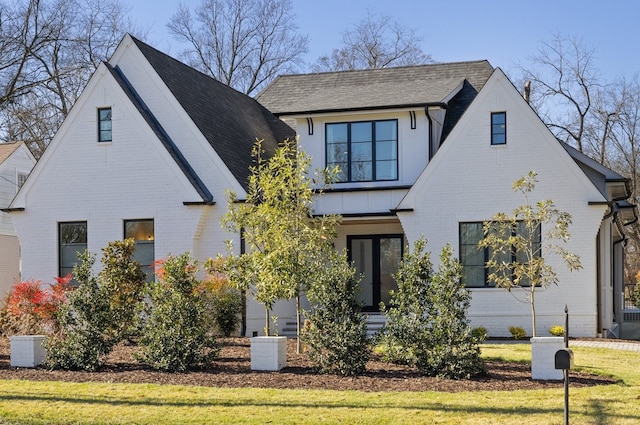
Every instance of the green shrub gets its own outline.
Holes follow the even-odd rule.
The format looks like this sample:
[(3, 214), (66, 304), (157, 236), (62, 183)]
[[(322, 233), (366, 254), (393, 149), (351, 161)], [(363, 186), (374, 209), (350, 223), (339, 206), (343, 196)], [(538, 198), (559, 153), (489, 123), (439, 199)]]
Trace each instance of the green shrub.
[(559, 325), (554, 325), (556, 326), (552, 326), (549, 330), (549, 333), (554, 336), (564, 336), (564, 327)]
[(480, 327), (476, 327), (471, 330), (471, 335), (474, 340), (478, 343), (482, 343), (487, 339), (488, 335), (487, 329), (482, 326), (478, 326)]
[(226, 338), (236, 331), (240, 323), (241, 317), (240, 315), (244, 304), (241, 292), (230, 284), (229, 279), (223, 274), (216, 271), (222, 269), (222, 266), (214, 263), (225, 260), (219, 259), (209, 259), (205, 265), (207, 269), (208, 275), (207, 279), (202, 282), (199, 289), (203, 296), (207, 314), (210, 320)]
[(179, 256), (169, 256), (162, 264), (157, 273), (158, 281), (151, 284), (149, 294), (149, 302), (145, 311), (146, 320), (141, 328), (140, 349), (136, 357), (157, 370), (173, 372), (182, 372), (207, 366), (219, 354), (219, 348), (213, 336), (209, 334), (203, 295), (197, 290), (199, 283), (195, 277), (197, 269), (188, 252)]
[(308, 351), (308, 356), (320, 373), (334, 373), (345, 376), (362, 374), (371, 355), (370, 343), (367, 333), (367, 323), (360, 311), (360, 306), (357, 299), (358, 280), (355, 275), (355, 270), (348, 262), (344, 254), (332, 252), (328, 254), (330, 258), (319, 281), (311, 283), (307, 292), (307, 297), (311, 305), (300, 336)]
[(470, 299), (470, 294), (464, 287), (461, 281), (461, 268), (458, 262), (452, 258), (452, 248), (447, 245), (442, 250), (438, 271), (434, 272), (429, 253), (424, 251), (427, 242), (421, 238), (414, 245), (412, 252), (405, 254), (395, 277), (399, 290), (392, 292), (391, 307), (382, 307), (387, 313), (387, 321), (379, 339), (386, 347), (385, 357), (390, 361), (414, 365), (423, 373), (429, 376), (457, 379), (466, 378), (485, 373), (484, 363), (481, 358), (477, 339), (472, 336), (466, 317)]
[(96, 277), (92, 274), (91, 270), (95, 260), (95, 256), (87, 251), (78, 255), (81, 264), (74, 266), (73, 275), (80, 285), (68, 295), (68, 303), (62, 306), (57, 316), (61, 330), (48, 338), (46, 344), (47, 352), (47, 364), (49, 368), (72, 370), (95, 370), (101, 367), (107, 354), (110, 352), (117, 340), (110, 331), (111, 315), (108, 295), (104, 287), (100, 286)]
[(632, 299), (635, 306), (640, 309), (640, 283), (637, 282), (634, 287), (634, 290), (632, 294)]
[(509, 331), (515, 340), (519, 340), (525, 338), (526, 334), (526, 331), (521, 327), (513, 326), (509, 326)]
[(129, 339), (135, 336), (134, 322), (136, 310), (135, 306), (141, 302), (146, 284), (145, 275), (139, 263), (132, 258), (135, 248), (135, 240), (130, 238), (125, 240), (109, 242), (107, 246), (102, 249), (103, 255), (102, 260), (103, 268), (99, 275), (100, 285), (104, 287), (104, 291), (108, 294), (110, 307), (110, 320), (111, 326), (117, 340)]

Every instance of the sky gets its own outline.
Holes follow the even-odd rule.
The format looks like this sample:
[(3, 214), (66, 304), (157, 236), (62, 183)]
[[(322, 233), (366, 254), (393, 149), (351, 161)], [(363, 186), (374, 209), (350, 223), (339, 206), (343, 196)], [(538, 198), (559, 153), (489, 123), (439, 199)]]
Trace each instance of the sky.
[[(542, 46), (541, 42), (551, 42), (555, 34), (579, 38), (586, 47), (595, 49), (595, 65), (606, 81), (613, 81), (623, 75), (629, 78), (640, 73), (640, 0), (534, 0), (392, 0), (388, 1), (360, 0), (292, 0), (293, 10), (300, 33), (309, 35), (309, 51), (304, 60), (310, 65), (320, 56), (340, 47), (344, 31), (361, 20), (368, 11), (389, 16), (400, 23), (416, 30), (422, 50), (438, 62), (465, 61), (487, 59), (495, 67), (499, 67), (508, 74), (515, 73), (519, 64), (526, 65)], [(147, 43), (173, 56), (177, 56), (181, 48), (164, 27), (181, 3), (193, 9), (201, 0), (124, 0), (131, 8), (130, 16), (137, 25), (147, 30)]]

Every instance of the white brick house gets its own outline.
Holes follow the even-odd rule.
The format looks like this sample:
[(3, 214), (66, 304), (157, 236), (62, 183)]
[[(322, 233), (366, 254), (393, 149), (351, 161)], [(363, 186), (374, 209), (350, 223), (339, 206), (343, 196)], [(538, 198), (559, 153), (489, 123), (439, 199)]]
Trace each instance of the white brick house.
[[(9, 206), (19, 189), (25, 181), (36, 161), (33, 155), (23, 142), (0, 143), (0, 208), (5, 208)], [(20, 245), (10, 214), (0, 211), (0, 298), (2, 300), (13, 284), (20, 280)]]
[[(574, 216), (570, 249), (581, 255), (585, 269), (571, 274), (561, 272), (560, 285), (547, 291), (539, 307), (539, 329), (560, 323), (565, 303), (572, 310), (572, 335), (592, 336), (615, 327), (618, 292), (621, 286), (623, 222), (635, 219), (634, 209), (622, 201), (629, 196), (625, 180), (556, 141), (502, 72), (483, 61), (363, 71), (281, 76), (259, 95), (256, 101), (221, 84), (127, 35), (109, 62), (100, 66), (10, 208), (23, 248), (23, 276), (46, 280), (70, 270), (76, 251), (86, 248), (97, 254), (111, 240), (135, 236), (141, 261), (145, 264), (170, 254), (189, 250), (200, 261), (224, 251), (224, 241), (231, 238), (239, 248), (238, 236), (224, 233), (218, 219), (226, 210), (225, 190), (234, 190), (242, 200), (251, 162), (251, 147), (256, 138), (264, 139), (268, 152), (282, 139), (299, 134), (301, 146), (313, 157), (313, 168), (339, 164), (344, 173), (341, 181), (317, 202), (316, 213), (338, 213), (344, 216), (335, 247), (346, 248), (364, 276), (360, 295), (365, 308), (373, 317), (395, 283), (391, 277), (406, 246), (424, 234), (429, 240), (429, 249), (436, 253), (449, 241), (460, 256), (460, 228), (467, 223), (481, 222), (500, 210), (508, 210), (522, 201), (510, 192), (511, 182), (531, 170), (539, 172), (539, 196), (551, 199)], [(485, 286), (482, 276), (472, 281), (471, 324), (487, 326), (491, 335), (507, 335), (510, 324), (530, 328), (529, 311), (501, 290)], [(248, 300), (246, 334), (262, 333), (264, 313), (261, 306)], [(293, 303), (279, 302), (275, 308), (281, 333), (295, 314)]]

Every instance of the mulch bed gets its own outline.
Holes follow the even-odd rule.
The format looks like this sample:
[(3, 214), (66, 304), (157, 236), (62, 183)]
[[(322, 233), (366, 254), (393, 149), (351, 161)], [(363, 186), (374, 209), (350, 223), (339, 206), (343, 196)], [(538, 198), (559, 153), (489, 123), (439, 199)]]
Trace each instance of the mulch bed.
[[(0, 336), (0, 379), (20, 379), (38, 381), (145, 383), (191, 385), (215, 387), (233, 387), (352, 390), (369, 391), (438, 391), (449, 392), (472, 391), (506, 391), (551, 388), (562, 388), (563, 381), (535, 381), (531, 379), (530, 365), (495, 361), (487, 362), (488, 375), (468, 380), (451, 380), (425, 377), (412, 368), (383, 362), (374, 356), (368, 364), (366, 374), (355, 377), (345, 377), (315, 374), (306, 354), (296, 354), (295, 339), (288, 339), (288, 352), (287, 367), (278, 372), (259, 372), (250, 370), (250, 345), (248, 338), (220, 338), (223, 345), (220, 358), (205, 370), (186, 373), (160, 373), (136, 362), (133, 357), (136, 347), (119, 345), (108, 358), (105, 368), (99, 372), (53, 371), (42, 368), (10, 368), (9, 343), (7, 338)], [(571, 388), (613, 384), (614, 380), (598, 376), (573, 371), (569, 374)]]

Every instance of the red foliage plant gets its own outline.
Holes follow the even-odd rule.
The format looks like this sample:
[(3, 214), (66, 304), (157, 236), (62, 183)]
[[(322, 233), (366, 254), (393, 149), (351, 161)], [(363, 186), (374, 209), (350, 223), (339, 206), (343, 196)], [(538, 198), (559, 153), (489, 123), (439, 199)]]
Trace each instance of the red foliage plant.
[(44, 289), (41, 280), (24, 281), (14, 285), (8, 294), (5, 307), (2, 312), (3, 319), (2, 328), (5, 333), (34, 332), (45, 330), (49, 327), (55, 326), (55, 315), (62, 305), (67, 302), (66, 292), (70, 289), (71, 273), (66, 276), (55, 278), (55, 283)]

